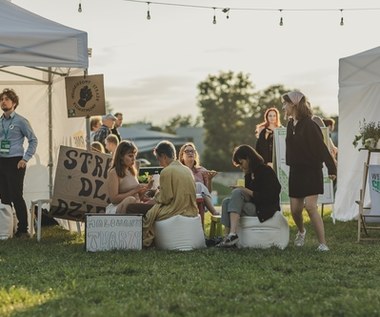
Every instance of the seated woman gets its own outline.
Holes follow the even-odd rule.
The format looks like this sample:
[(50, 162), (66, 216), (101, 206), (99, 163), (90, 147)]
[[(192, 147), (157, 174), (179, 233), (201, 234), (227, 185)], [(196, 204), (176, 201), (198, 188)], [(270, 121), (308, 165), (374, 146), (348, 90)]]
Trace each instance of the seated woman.
[(194, 180), (191, 171), (176, 160), (176, 151), (174, 145), (168, 141), (161, 141), (155, 148), (154, 153), (160, 164), (160, 166), (164, 167), (160, 174), (160, 188), (154, 198), (156, 203), (148, 210), (143, 219), (143, 243), (146, 248), (151, 245), (155, 237), (154, 228), (155, 221), (163, 220), (178, 215), (193, 217), (198, 216), (198, 210), (196, 202), (196, 196)]
[(241, 145), (234, 149), (232, 158), (233, 164), (240, 167), (245, 175), (245, 186), (231, 186), (233, 190), (230, 197), (223, 200), (222, 205), (222, 212), (221, 223), (226, 227), (226, 235), (223, 241), (216, 246), (222, 247), (229, 247), (235, 245), (238, 241), (237, 229), (239, 224), (240, 217), (245, 215), (250, 216), (257, 216), (261, 223), (273, 217), (276, 211), (280, 210), (279, 194), (280, 196), (281, 186), (273, 169), (269, 166), (265, 164), (263, 159), (250, 145)]
[(125, 213), (128, 205), (132, 203), (140, 202), (142, 197), (152, 184), (139, 184), (137, 177), (137, 171), (135, 166), (135, 162), (137, 153), (137, 147), (133, 142), (127, 141), (121, 141), (117, 147), (111, 169), (109, 171), (106, 183), (109, 197), (111, 204), (107, 206), (106, 213)]
[(200, 160), (196, 149), (194, 144), (190, 142), (185, 144), (180, 148), (179, 155), (179, 161), (186, 166), (189, 167), (193, 174), (196, 184), (196, 193), (202, 195), (206, 207), (213, 215), (217, 215), (218, 213), (215, 209), (212, 203), (210, 191), (209, 192), (210, 184), (210, 175), (213, 176), (217, 173), (214, 171), (209, 171), (205, 168), (200, 165)]

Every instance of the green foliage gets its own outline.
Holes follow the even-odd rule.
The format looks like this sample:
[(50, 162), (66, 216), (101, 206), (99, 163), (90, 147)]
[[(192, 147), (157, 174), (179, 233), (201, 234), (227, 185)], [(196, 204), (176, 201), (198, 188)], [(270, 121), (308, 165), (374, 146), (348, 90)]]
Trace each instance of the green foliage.
[(149, 177), (149, 172), (146, 172), (142, 175), (140, 175), (136, 178), (138, 178), (139, 183), (148, 183), (149, 181), (150, 175)]
[(254, 92), (254, 86), (248, 74), (229, 72), (221, 72), (216, 75), (210, 75), (198, 85), (198, 106), (200, 107), (206, 133), (205, 142), (206, 149), (202, 158), (205, 165), (210, 166), (217, 170), (230, 171), (234, 169), (231, 163), (231, 155), (235, 146), (246, 143), (255, 147), (255, 129), (257, 124), (263, 121), (263, 116), (266, 109), (273, 106), (281, 109), (280, 95), (287, 91), (284, 87), (280, 85), (269, 87), (265, 90), (260, 92)]
[(241, 73), (234, 74), (230, 71), (228, 72), (221, 72), (217, 75), (209, 75), (205, 81), (201, 82), (198, 86), (199, 91), (198, 98), (198, 104), (200, 108), (204, 123), (204, 127), (206, 131), (205, 141), (206, 149), (203, 156), (204, 165), (212, 166), (217, 170), (231, 170), (231, 154), (234, 147), (242, 143), (251, 143), (251, 138), (245, 129), (245, 123), (249, 117), (254, 98), (253, 85), (248, 75)]
[(163, 131), (168, 133), (175, 134), (177, 129), (180, 127), (199, 127), (201, 122), (201, 117), (199, 116), (195, 119), (190, 115), (185, 116), (177, 115), (172, 118), (170, 118), (163, 128)]
[[(332, 223), (330, 215), (325, 213), (324, 219), (327, 239), (331, 251), (327, 253), (316, 253), (317, 241), (310, 222), (306, 223), (307, 234), (306, 245), (302, 248), (295, 248), (292, 243), (296, 231), (295, 226), (291, 227), (291, 241), (288, 247), (282, 251), (274, 248), (265, 250), (255, 249), (242, 249), (222, 250), (210, 248), (188, 252), (173, 252), (154, 249), (139, 251), (121, 251), (85, 253), (83, 236), (69, 233), (57, 227), (43, 228), (42, 241), (13, 239), (0, 242), (0, 315), (6, 317), (53, 316), (58, 317), (81, 316), (161, 316), (165, 317), (232, 316), (296, 316), (379, 316), (380, 286), (378, 282), (380, 254), (379, 242), (356, 243), (357, 221)], [(290, 223), (290, 213), (285, 213)]]
[(361, 141), (361, 145), (367, 148), (369, 148), (374, 147), (380, 138), (380, 121), (376, 122), (372, 121), (367, 122), (364, 118), (362, 124), (359, 120), (359, 134), (355, 135), (353, 143), (354, 147), (356, 147), (359, 145), (359, 141)]

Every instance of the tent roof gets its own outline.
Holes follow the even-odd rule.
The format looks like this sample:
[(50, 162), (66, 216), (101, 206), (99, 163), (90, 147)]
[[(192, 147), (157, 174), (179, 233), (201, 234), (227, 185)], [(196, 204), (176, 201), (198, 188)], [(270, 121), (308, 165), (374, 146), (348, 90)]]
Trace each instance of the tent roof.
[(361, 85), (366, 85), (380, 82), (380, 46), (372, 49), (361, 52), (357, 54), (346, 57), (339, 60), (339, 83), (340, 87), (345, 87)]
[(0, 65), (5, 66), (26, 66), (57, 67), (88, 68), (87, 33), (79, 30), (73, 29), (47, 19), (30, 12), (6, 0), (0, 0)]

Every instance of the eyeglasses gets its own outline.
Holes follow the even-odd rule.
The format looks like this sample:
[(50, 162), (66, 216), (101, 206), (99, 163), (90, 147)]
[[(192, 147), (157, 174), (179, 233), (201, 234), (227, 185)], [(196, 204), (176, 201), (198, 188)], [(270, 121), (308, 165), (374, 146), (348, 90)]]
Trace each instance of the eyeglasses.
[(197, 152), (194, 150), (184, 150), (184, 153), (189, 154), (193, 154)]

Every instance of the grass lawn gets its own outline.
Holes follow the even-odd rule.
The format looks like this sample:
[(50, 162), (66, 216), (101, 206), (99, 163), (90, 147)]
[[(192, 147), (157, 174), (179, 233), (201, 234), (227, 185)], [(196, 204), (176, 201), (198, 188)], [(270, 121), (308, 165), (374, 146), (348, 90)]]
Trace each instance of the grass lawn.
[(288, 213), (285, 213), (291, 226), (291, 242), (286, 250), (266, 249), (221, 250), (213, 248), (188, 252), (171, 252), (152, 249), (140, 251), (121, 251), (85, 253), (83, 236), (71, 234), (57, 227), (43, 228), (42, 241), (13, 239), (0, 242), (0, 316), (139, 316), (143, 317), (154, 316), (230, 316), (380, 316), (380, 242), (356, 242), (357, 222), (338, 222), (333, 225), (329, 212), (325, 212), (324, 219), (328, 244), (332, 251), (324, 253), (316, 252), (317, 243), (311, 224), (307, 223), (308, 236), (304, 248), (295, 248), (292, 243), (296, 231)]

